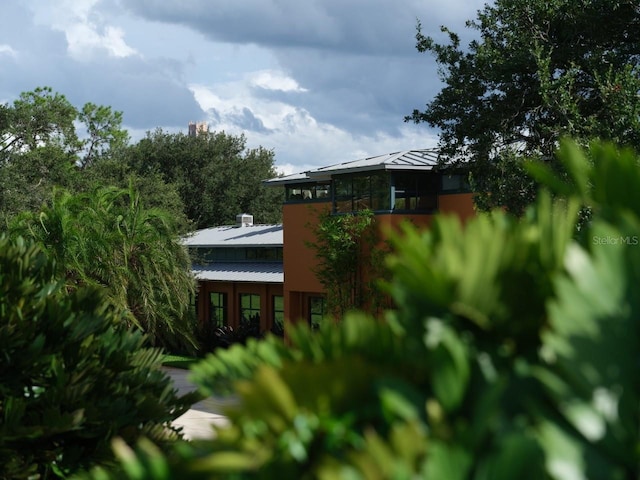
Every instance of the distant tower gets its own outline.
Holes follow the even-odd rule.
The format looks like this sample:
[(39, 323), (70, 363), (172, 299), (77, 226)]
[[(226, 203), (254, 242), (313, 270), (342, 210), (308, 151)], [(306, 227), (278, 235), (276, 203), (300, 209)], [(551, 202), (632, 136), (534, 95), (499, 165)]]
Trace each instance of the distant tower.
[(208, 131), (208, 124), (205, 122), (195, 122), (191, 121), (188, 125), (188, 134), (190, 137), (194, 137), (200, 134), (209, 132)]

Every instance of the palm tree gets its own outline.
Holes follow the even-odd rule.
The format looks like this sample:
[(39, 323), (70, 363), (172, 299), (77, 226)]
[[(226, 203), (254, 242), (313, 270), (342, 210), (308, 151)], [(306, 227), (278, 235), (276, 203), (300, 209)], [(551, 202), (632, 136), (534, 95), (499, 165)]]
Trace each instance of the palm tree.
[(13, 234), (34, 237), (55, 260), (60, 273), (66, 280), (68, 290), (83, 285), (95, 285), (104, 287), (111, 302), (127, 311), (130, 324), (143, 330), (154, 345), (176, 350), (194, 349), (193, 324), (189, 314), (189, 298), (194, 293), (195, 283), (191, 273), (189, 254), (179, 240), (177, 224), (167, 212), (159, 209), (142, 207), (138, 191), (130, 184), (129, 188), (102, 187), (86, 194), (74, 194), (61, 190), (55, 191), (51, 203), (38, 214), (24, 214), (12, 227)]

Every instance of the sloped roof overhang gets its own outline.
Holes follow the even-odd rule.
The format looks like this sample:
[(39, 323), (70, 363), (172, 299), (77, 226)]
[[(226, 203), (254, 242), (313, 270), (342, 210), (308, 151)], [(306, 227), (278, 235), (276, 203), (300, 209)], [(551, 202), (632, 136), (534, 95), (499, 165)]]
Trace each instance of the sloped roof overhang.
[(328, 181), (336, 175), (350, 174), (377, 171), (430, 171), (439, 165), (439, 151), (435, 149), (423, 149), (421, 150), (408, 150), (351, 161), (319, 168), (302, 173), (265, 180), (265, 185), (281, 185), (309, 183)]

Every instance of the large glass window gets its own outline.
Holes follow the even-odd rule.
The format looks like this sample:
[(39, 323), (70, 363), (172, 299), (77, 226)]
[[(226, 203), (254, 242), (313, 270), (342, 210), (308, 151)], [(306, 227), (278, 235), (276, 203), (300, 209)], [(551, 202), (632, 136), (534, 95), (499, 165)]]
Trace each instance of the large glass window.
[(227, 323), (227, 294), (219, 292), (210, 292), (209, 299), (209, 314), (211, 323), (215, 327), (224, 327)]
[(434, 173), (417, 173), (398, 173), (393, 176), (394, 211), (417, 211), (428, 212), (436, 210), (437, 206), (437, 197), (439, 189), (438, 176)]
[(287, 202), (324, 201), (328, 201), (330, 198), (330, 183), (311, 183), (307, 184), (298, 184), (286, 186), (286, 193), (285, 198)]
[(309, 297), (309, 315), (308, 320), (310, 325), (312, 329), (318, 329), (320, 326), (326, 314), (326, 301), (324, 297), (317, 296), (319, 297)]
[(258, 322), (259, 324), (261, 311), (260, 308), (260, 295), (256, 294), (240, 294), (240, 322)]
[(335, 196), (334, 210), (339, 213), (344, 213), (368, 209), (376, 211), (386, 210), (390, 210), (390, 183), (388, 174), (384, 172), (362, 175), (354, 175), (338, 177), (334, 180)]

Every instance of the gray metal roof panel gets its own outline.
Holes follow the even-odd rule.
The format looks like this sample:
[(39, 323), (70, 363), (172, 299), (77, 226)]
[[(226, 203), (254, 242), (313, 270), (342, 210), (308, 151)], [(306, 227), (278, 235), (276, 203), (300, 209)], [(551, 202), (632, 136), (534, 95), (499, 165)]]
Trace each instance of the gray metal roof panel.
[(289, 175), (263, 180), (263, 184), (267, 186), (276, 186), (290, 184), (295, 184), (302, 183), (305, 181), (310, 181), (310, 179), (306, 172), (302, 172)]
[(219, 263), (203, 266), (193, 266), (192, 271), (198, 280), (234, 282), (269, 283), (284, 283), (283, 263), (257, 263), (243, 262), (241, 263)]
[(184, 238), (183, 242), (186, 246), (195, 247), (276, 247), (283, 245), (283, 228), (281, 224), (275, 225), (257, 225), (237, 227), (235, 226), (225, 226), (215, 227), (199, 230)]
[(332, 175), (339, 174), (381, 170), (430, 170), (438, 165), (439, 149), (419, 149), (417, 150), (408, 150), (390, 153), (342, 163), (327, 166), (301, 173), (265, 180), (264, 184), (273, 186), (300, 183), (307, 181), (321, 181), (330, 179)]
[(362, 171), (385, 170), (430, 170), (438, 164), (438, 150), (434, 149), (426, 149), (422, 150), (410, 150), (391, 153), (343, 163), (319, 168), (306, 173), (312, 178), (317, 175), (348, 173)]

